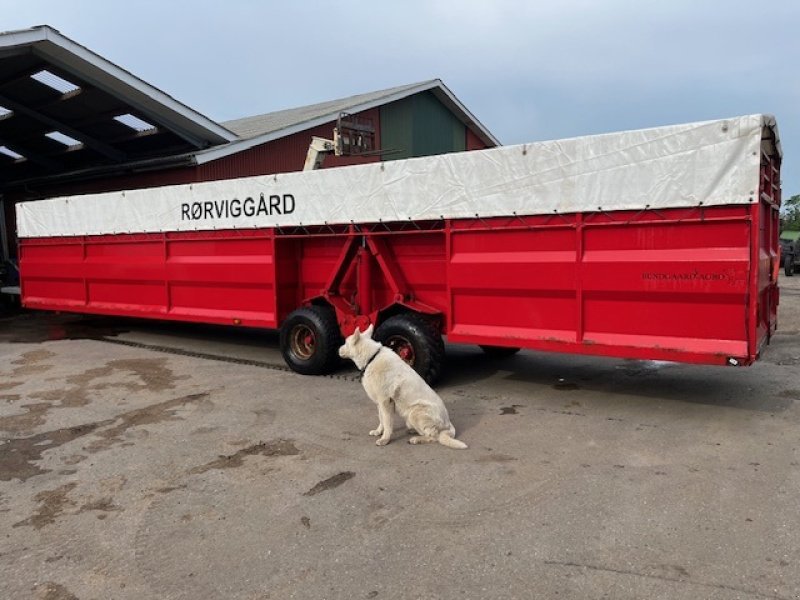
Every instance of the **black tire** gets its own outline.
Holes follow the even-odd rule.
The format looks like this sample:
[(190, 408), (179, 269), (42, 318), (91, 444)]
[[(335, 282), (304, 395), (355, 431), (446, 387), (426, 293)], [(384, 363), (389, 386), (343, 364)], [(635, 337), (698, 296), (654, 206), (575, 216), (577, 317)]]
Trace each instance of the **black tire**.
[(480, 347), (486, 355), (492, 358), (502, 358), (512, 356), (520, 351), (520, 347), (509, 347), (485, 345), (480, 345)]
[(295, 310), (287, 317), (280, 329), (280, 345), (282, 356), (289, 367), (296, 372), (305, 375), (317, 375), (329, 373), (339, 364), (338, 350), (343, 341), (333, 308), (319, 306), (310, 306)]
[(378, 326), (374, 334), (375, 339), (396, 352), (413, 367), (416, 372), (431, 385), (440, 378), (444, 362), (444, 345), (439, 331), (430, 320), (416, 313), (406, 313), (392, 316)]
[(794, 272), (794, 264), (793, 255), (787, 254), (784, 258), (784, 271), (786, 276), (793, 276)]

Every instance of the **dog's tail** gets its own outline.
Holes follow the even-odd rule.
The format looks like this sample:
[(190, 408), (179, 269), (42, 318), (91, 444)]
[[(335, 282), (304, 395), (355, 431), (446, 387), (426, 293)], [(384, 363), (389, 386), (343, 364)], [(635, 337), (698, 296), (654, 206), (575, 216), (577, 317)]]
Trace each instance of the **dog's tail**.
[(452, 437), (451, 431), (447, 430), (441, 430), (438, 435), (438, 442), (443, 445), (450, 448), (457, 449), (467, 449), (468, 447), (465, 443)]

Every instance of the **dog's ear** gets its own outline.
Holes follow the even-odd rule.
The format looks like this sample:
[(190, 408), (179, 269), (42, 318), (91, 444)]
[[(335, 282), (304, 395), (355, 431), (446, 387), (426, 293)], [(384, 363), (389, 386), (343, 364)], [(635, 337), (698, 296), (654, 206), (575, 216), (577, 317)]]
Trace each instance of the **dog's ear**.
[(363, 333), (365, 336), (371, 339), (373, 334), (374, 328), (374, 324), (370, 324), (370, 325)]
[(359, 340), (361, 333), (358, 327), (356, 327), (352, 335), (352, 339), (354, 342)]

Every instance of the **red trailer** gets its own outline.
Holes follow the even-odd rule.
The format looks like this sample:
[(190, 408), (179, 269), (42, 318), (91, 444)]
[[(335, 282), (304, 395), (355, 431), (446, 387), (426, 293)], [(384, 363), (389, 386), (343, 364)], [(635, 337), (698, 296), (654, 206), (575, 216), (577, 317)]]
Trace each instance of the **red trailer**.
[(354, 328), (376, 323), (376, 334), (431, 381), (440, 373), (444, 335), (451, 342), (481, 345), (491, 352), (513, 352), (516, 348), (718, 365), (748, 365), (757, 359), (776, 327), (781, 150), (774, 118), (754, 116), (343, 168), (52, 199), (18, 204), (22, 301), (29, 308), (281, 329), (282, 354), (295, 372), (321, 374), (337, 365), (336, 347)]

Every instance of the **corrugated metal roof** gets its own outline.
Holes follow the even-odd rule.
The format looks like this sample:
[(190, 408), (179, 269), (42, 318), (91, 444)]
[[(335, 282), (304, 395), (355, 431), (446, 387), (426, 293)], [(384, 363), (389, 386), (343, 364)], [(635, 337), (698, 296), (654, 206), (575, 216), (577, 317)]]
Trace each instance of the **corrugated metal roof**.
[[(125, 167), (133, 163), (157, 161), (175, 163), (174, 156), (239, 139), (234, 133), (50, 27), (45, 25), (14, 31), (0, 32), (0, 141), (10, 152), (0, 152), (0, 190), (27, 183)], [(138, 129), (116, 117), (133, 117), (151, 126), (147, 129)]]
[(436, 79), (426, 82), (410, 84), (362, 94), (355, 95), (340, 99), (299, 107), (223, 122), (222, 125), (242, 138), (247, 139), (277, 131), (321, 118), (336, 118), (340, 112), (348, 112), (361, 105), (390, 98), (421, 86), (436, 84)]
[(788, 241), (797, 241), (800, 237), (800, 231), (787, 230), (780, 233), (780, 239)]

